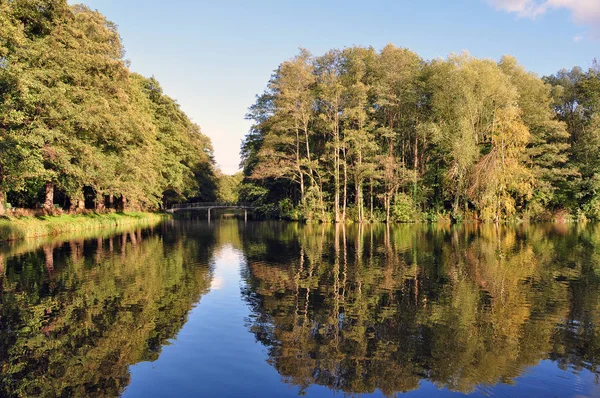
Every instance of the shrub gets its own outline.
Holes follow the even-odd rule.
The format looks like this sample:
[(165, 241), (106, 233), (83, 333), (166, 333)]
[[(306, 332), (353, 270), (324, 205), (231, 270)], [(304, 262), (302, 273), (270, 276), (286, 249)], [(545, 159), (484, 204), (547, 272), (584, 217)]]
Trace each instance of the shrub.
[(279, 201), (279, 218), (294, 221), (298, 221), (301, 217), (301, 211), (296, 208), (290, 198), (286, 198)]
[(351, 205), (346, 208), (346, 217), (347, 221), (358, 222), (358, 208), (353, 205)]
[(597, 198), (592, 199), (590, 202), (583, 206), (583, 212), (584, 214), (587, 219), (596, 220), (600, 220), (600, 200)]
[(416, 221), (417, 217), (417, 212), (414, 203), (413, 199), (408, 195), (404, 193), (400, 193), (395, 196), (391, 211), (393, 220), (399, 222), (412, 222)]

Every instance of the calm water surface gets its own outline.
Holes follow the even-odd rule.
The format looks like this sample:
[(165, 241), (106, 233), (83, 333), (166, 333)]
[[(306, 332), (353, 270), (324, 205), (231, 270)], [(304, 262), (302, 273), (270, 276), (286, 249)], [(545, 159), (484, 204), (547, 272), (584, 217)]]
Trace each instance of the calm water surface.
[(105, 231), (99, 236), (77, 236), (0, 246), (0, 396), (240, 397), (353, 396), (450, 397), (460, 396), (539, 397), (600, 397), (600, 226), (438, 227), (414, 225), (361, 227), (307, 226), (279, 223), (217, 223), (172, 221), (151, 229)]

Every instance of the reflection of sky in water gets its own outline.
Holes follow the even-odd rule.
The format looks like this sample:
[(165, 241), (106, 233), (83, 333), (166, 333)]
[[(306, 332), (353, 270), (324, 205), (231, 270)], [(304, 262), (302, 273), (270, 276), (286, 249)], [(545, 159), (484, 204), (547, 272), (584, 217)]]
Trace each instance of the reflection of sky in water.
[(128, 397), (169, 396), (236, 397), (293, 396), (297, 396), (290, 387), (280, 382), (280, 376), (266, 361), (265, 348), (256, 341), (245, 325), (250, 312), (240, 293), (240, 266), (244, 263), (243, 254), (228, 245), (216, 250), (214, 260), (214, 279), (221, 282), (217, 282), (218, 289), (212, 289), (189, 314), (187, 322), (170, 346), (164, 347), (159, 360), (151, 363), (140, 363), (131, 368), (132, 380), (124, 395)]
[(210, 290), (217, 290), (221, 289), (224, 285), (225, 284), (225, 280), (220, 276), (215, 276), (211, 282)]
[[(200, 396), (246, 396), (267, 397), (298, 396), (300, 389), (281, 381), (286, 375), (279, 375), (269, 361), (265, 347), (256, 341), (248, 331), (248, 322), (256, 321), (256, 315), (251, 313), (245, 300), (241, 297), (239, 288), (247, 289), (246, 282), (240, 278), (240, 273), (247, 267), (243, 253), (228, 244), (215, 249), (214, 264), (214, 274), (210, 292), (201, 299), (200, 305), (195, 308), (172, 346), (164, 348), (160, 359), (153, 363), (143, 363), (132, 367), (132, 382), (126, 392), (125, 396), (168, 395), (174, 393), (178, 395), (194, 394)], [(594, 381), (594, 375), (586, 370), (577, 372), (560, 370), (555, 362), (543, 359), (538, 365), (519, 370), (521, 375), (508, 384), (480, 385), (470, 394), (455, 392), (426, 380), (421, 380), (417, 389), (401, 395), (411, 397), (497, 396), (504, 397), (516, 396), (539, 397), (555, 396), (586, 397), (597, 396), (599, 390)], [(344, 396), (341, 392), (336, 393), (325, 386), (309, 385), (301, 392), (310, 396)], [(341, 312), (338, 316), (338, 328), (346, 321), (346, 314)], [(278, 252), (273, 256), (285, 258), (290, 253)], [(190, 381), (185, 374), (200, 375)], [(384, 396), (379, 390), (372, 396)]]

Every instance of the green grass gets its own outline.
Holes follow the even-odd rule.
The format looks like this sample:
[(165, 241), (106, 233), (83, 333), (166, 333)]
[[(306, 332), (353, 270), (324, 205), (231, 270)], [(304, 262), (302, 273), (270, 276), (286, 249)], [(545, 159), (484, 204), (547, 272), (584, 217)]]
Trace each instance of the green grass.
[(31, 238), (46, 236), (56, 236), (68, 232), (113, 228), (118, 226), (139, 223), (145, 223), (154, 221), (158, 222), (165, 219), (168, 215), (157, 213), (133, 212), (127, 213), (109, 213), (103, 214), (95, 213), (76, 215), (0, 218), (0, 241), (10, 241)]

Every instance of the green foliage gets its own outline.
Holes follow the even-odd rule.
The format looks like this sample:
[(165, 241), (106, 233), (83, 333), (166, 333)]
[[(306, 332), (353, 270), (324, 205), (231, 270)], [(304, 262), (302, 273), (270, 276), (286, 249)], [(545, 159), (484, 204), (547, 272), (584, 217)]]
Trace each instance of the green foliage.
[(416, 209), (412, 197), (404, 193), (399, 193), (395, 195), (393, 204), (392, 209), (393, 220), (397, 222), (412, 222), (417, 221), (418, 218)]
[(234, 204), (240, 202), (240, 187), (243, 179), (243, 175), (240, 171), (237, 174), (231, 175), (222, 174), (218, 175), (218, 187), (217, 198), (218, 202)]
[(595, 197), (583, 206), (583, 214), (586, 218), (587, 219), (598, 221), (600, 220), (600, 198)]
[(297, 221), (301, 219), (301, 212), (295, 207), (293, 203), (289, 198), (285, 198), (279, 202), (279, 218), (285, 220), (293, 221)]
[[(378, 53), (372, 48), (356, 47), (330, 51), (316, 58), (302, 50), (298, 56), (281, 64), (270, 81), (266, 91), (250, 109), (248, 117), (256, 121), (242, 146), (244, 181), (268, 189), (268, 200), (275, 204), (287, 197), (302, 209), (306, 220), (327, 220), (330, 213), (335, 221), (354, 220), (361, 222), (375, 219), (374, 212), (383, 211), (388, 222), (394, 218), (394, 200), (399, 191), (409, 194), (415, 207), (446, 220), (449, 213), (454, 220), (477, 219), (497, 222), (581, 207), (599, 192), (594, 183), (600, 136), (596, 137), (600, 123), (599, 67), (583, 73), (580, 69), (543, 80), (526, 70), (512, 57), (504, 57), (498, 62), (474, 58), (467, 53), (450, 55), (446, 60), (425, 61), (409, 50), (388, 45)], [(417, 219), (417, 215), (401, 214), (398, 219)]]
[[(52, 210), (55, 191), (68, 199), (74, 209), (83, 198), (84, 187), (94, 192), (96, 207), (103, 208), (106, 197), (119, 197), (126, 206), (152, 209), (171, 202), (202, 194), (214, 197), (215, 186), (199, 186), (214, 179), (211, 143), (180, 109), (176, 102), (163, 94), (155, 78), (147, 79), (129, 71), (116, 25), (99, 13), (81, 5), (69, 6), (65, 0), (38, 1), (19, 0), (1, 3), (0, 54), (0, 152), (0, 192), (19, 197), (25, 195), (23, 202), (36, 202), (35, 198), (40, 191), (25, 193), (35, 184), (45, 189), (44, 208)], [(207, 188), (214, 192), (202, 192)]]
[[(600, 167), (600, 67), (596, 60), (592, 67), (586, 71), (576, 67), (569, 71), (562, 70), (552, 76), (546, 77), (545, 81), (552, 85), (553, 104), (557, 116), (566, 125), (570, 140), (570, 159), (569, 166), (574, 169), (560, 184), (561, 190), (559, 194), (565, 208), (575, 213), (580, 209), (594, 214), (600, 191), (599, 177)], [(563, 170), (558, 170), (557, 175), (561, 177)]]
[(269, 198), (269, 191), (267, 188), (251, 183), (243, 183), (239, 189), (239, 196), (241, 201), (250, 204), (254, 207), (255, 214), (267, 218), (279, 218), (279, 206)]

